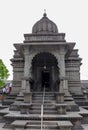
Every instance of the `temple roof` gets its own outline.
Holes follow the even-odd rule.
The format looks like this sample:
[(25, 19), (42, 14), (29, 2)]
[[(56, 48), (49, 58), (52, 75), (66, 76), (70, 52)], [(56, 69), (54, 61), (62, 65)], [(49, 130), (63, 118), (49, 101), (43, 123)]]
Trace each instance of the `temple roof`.
[(32, 33), (39, 34), (46, 34), (44, 33), (50, 34), (54, 34), (58, 33), (58, 29), (56, 24), (48, 18), (46, 13), (44, 13), (42, 18), (34, 24), (33, 28), (32, 29)]

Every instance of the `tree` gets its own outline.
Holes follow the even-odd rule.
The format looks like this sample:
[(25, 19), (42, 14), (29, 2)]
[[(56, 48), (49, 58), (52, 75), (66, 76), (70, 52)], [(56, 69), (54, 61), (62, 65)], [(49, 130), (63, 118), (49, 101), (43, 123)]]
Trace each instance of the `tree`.
[(9, 76), (9, 71), (8, 70), (1, 59), (0, 60), (0, 89), (4, 84), (5, 86), (5, 82)]

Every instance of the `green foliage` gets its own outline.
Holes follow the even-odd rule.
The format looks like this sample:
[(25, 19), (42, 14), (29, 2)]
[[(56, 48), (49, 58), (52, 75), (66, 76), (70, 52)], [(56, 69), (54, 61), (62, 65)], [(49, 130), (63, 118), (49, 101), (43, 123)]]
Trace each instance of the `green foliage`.
[(5, 83), (6, 80), (9, 76), (9, 71), (8, 70), (1, 59), (0, 60), (0, 87), (1, 87), (6, 84)]

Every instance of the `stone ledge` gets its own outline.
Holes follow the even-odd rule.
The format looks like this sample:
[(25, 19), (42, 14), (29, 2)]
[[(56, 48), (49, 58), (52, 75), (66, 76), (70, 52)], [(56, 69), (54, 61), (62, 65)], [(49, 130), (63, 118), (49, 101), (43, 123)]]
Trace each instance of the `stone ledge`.
[(64, 127), (68, 126), (66, 127), (70, 126), (73, 126), (71, 122), (69, 121), (58, 121), (57, 124), (59, 126), (66, 126)]
[(32, 103), (22, 103), (21, 102), (20, 107), (31, 107), (32, 105)]
[[(62, 126), (65, 127), (63, 126), (67, 127), (65, 126), (69, 127), (73, 126), (71, 122), (69, 121), (43, 121), (43, 123), (51, 125), (52, 123), (53, 125), (56, 124), (58, 126)], [(17, 120), (11, 123), (13, 124), (11, 124), (13, 127), (22, 128), (28, 123), (31, 125), (31, 121), (29, 120)], [(35, 123), (41, 122), (39, 121), (35, 121)]]
[(54, 105), (57, 107), (64, 106), (66, 106), (68, 105), (63, 103), (59, 103)]
[[(47, 114), (43, 116), (43, 119), (51, 119), (49, 120), (54, 119), (63, 120), (61, 119), (65, 120), (68, 120), (75, 119), (73, 120), (82, 119), (82, 116), (76, 113), (77, 112), (70, 113), (68, 112), (67, 114), (57, 115), (47, 115)], [(10, 113), (4, 116), (5, 118), (9, 118), (12, 119), (10, 118), (15, 119), (26, 119), (24, 120), (28, 119), (26, 120), (31, 119), (41, 119), (41, 115), (39, 114), (22, 114), (18, 113), (17, 115), (17, 111), (16, 113)]]

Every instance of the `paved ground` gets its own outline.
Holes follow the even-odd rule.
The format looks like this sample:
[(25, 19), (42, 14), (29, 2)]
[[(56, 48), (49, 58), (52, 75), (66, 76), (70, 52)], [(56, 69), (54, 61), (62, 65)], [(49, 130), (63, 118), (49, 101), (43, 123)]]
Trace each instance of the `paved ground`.
[(84, 129), (84, 130), (88, 130), (88, 124), (84, 124), (86, 125), (82, 125)]
[(11, 130), (9, 129), (5, 128), (7, 129), (1, 127), (5, 126), (4, 125), (4, 123), (0, 123), (0, 130)]

